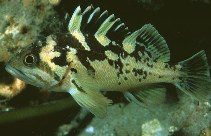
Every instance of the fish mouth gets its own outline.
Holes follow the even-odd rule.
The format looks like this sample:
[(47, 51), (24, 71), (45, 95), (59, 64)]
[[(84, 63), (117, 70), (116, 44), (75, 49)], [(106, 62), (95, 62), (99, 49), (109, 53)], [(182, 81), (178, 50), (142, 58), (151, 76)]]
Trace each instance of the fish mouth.
[(27, 82), (25, 83), (29, 83), (29, 84), (33, 83), (33, 81), (25, 75), (26, 74), (21, 71), (15, 68), (8, 64), (6, 64), (5, 70), (9, 73), (15, 77), (16, 77), (21, 80)]

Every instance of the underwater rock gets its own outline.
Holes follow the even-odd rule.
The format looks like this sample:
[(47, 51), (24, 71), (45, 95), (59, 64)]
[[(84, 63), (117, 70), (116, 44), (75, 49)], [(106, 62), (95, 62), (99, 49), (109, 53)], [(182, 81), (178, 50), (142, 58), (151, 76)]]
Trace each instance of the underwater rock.
[[(44, 0), (39, 0), (35, 1), (29, 0), (20, 0), (16, 1), (12, 0), (5, 0), (0, 3), (0, 20), (2, 20), (0, 23), (0, 49), (1, 47), (0, 54), (0, 62), (4, 61), (4, 62), (8, 60), (9, 58), (17, 49), (18, 48), (27, 46), (35, 40), (40, 34), (47, 26), (50, 28), (55, 25), (59, 23), (58, 18), (55, 18), (56, 14), (53, 8), (53, 7), (48, 1)], [(57, 27), (52, 27), (55, 29), (51, 29), (57, 31)]]
[(59, 5), (61, 1), (62, 0), (49, 0), (49, 3), (53, 5)]
[(142, 136), (162, 136), (167, 135), (163, 129), (159, 121), (160, 120), (154, 119), (152, 120), (147, 122), (142, 125)]
[[(116, 136), (162, 136), (175, 135), (178, 133), (182, 136), (198, 136), (201, 131), (205, 128), (210, 125), (211, 118), (210, 109), (206, 104), (201, 103), (200, 105), (195, 101), (191, 98), (189, 98), (185, 95), (180, 97), (180, 101), (173, 104), (164, 104), (158, 105), (154, 107), (145, 107), (138, 105), (134, 103), (130, 103), (127, 105), (121, 104), (117, 104), (112, 106), (108, 108), (108, 116), (102, 119), (95, 117), (87, 127), (83, 131), (79, 136), (97, 136), (101, 135)], [(87, 131), (91, 129), (93, 131)]]
[[(146, 136), (150, 133), (145, 133), (149, 130), (158, 132), (158, 134), (162, 134), (164, 135), (168, 133), (167, 127), (163, 121), (159, 119), (157, 119), (156, 115), (150, 112), (149, 110), (134, 103), (131, 103), (127, 105), (121, 104), (116, 104), (108, 108), (108, 113), (107, 117), (102, 119), (95, 117), (91, 122), (80, 135), (81, 136), (97, 136), (101, 135), (114, 136), (139, 136), (143, 134)], [(149, 124), (153, 124), (150, 128), (146, 128)], [(89, 129), (92, 128), (92, 133), (88, 132)], [(164, 126), (160, 125), (164, 123)], [(148, 130), (143, 130), (143, 129), (147, 129)], [(157, 129), (158, 131), (155, 130)]]

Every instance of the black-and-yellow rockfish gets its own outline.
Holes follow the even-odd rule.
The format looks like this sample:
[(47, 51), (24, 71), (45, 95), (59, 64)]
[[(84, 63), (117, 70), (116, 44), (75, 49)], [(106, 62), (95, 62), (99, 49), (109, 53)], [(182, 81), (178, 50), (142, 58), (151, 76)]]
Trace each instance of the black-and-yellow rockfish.
[(102, 116), (106, 114), (106, 110), (111, 101), (101, 94), (101, 91), (118, 91), (123, 92), (126, 97), (138, 103), (158, 102), (164, 98), (166, 89), (161, 83), (169, 83), (174, 85), (182, 91), (196, 99), (203, 100), (205, 92), (202, 88), (210, 82), (210, 75), (206, 56), (203, 50), (188, 59), (181, 62), (173, 66), (168, 63), (170, 59), (170, 52), (165, 40), (151, 24), (147, 24), (135, 32), (131, 32), (121, 20), (113, 15), (109, 15), (107, 11), (101, 12), (99, 8), (95, 8), (88, 6), (83, 12), (79, 5), (74, 12), (69, 22), (68, 28), (68, 33), (63, 34), (59, 33), (50, 35), (44, 39), (41, 39), (24, 49), (15, 54), (6, 65), (6, 70), (13, 75), (28, 83), (38, 87), (44, 88), (55, 91), (65, 91), (70, 93), (79, 105), (88, 109), (94, 114), (98, 116)]

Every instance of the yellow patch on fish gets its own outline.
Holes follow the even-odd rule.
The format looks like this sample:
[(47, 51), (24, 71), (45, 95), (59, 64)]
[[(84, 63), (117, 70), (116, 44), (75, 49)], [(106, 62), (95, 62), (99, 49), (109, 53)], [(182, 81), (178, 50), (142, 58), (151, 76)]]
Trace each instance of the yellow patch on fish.
[(39, 53), (41, 61), (45, 62), (53, 69), (51, 70), (55, 70), (57, 66), (57, 64), (56, 66), (53, 62), (52, 64), (52, 59), (56, 58), (54, 57), (58, 57), (60, 56), (60, 52), (54, 51), (54, 47), (55, 47), (57, 43), (53, 40), (51, 36), (49, 36), (47, 37), (46, 46), (44, 46), (41, 50), (40, 55)]
[(118, 60), (119, 56), (113, 52), (111, 51), (105, 51), (105, 55), (109, 58), (108, 59), (114, 60)]

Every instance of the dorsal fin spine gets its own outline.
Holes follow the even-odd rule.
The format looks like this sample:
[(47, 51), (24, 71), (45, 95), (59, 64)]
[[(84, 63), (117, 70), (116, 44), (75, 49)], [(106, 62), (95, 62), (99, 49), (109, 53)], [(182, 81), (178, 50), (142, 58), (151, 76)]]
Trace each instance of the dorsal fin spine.
[(122, 45), (123, 43), (123, 46), (124, 50), (130, 54), (131, 53), (134, 51), (135, 51), (136, 42), (136, 38), (139, 36), (141, 31), (139, 30), (138, 30), (134, 32), (128, 36), (124, 39)]
[(92, 19), (95, 14), (100, 12), (100, 8), (99, 7), (95, 9), (92, 13), (88, 19), (87, 24), (89, 24), (90, 23)]
[(122, 19), (118, 18), (114, 21), (117, 22), (121, 20)]
[(121, 24), (117, 26), (114, 30), (115, 31), (116, 31), (122, 27), (123, 25), (124, 27), (124, 23), (121, 23)]
[(104, 21), (95, 34), (95, 38), (104, 46), (106, 46), (111, 42), (110, 39), (107, 38), (106, 35), (109, 30), (113, 25), (116, 21), (120, 20), (119, 19), (115, 19), (115, 17), (113, 13), (112, 15), (111, 15)]
[(94, 34), (94, 36), (99, 43), (103, 46), (105, 46), (109, 45), (111, 41), (114, 41), (119, 43), (117, 44), (121, 44), (121, 42), (125, 36), (126, 36), (130, 33), (128, 29), (128, 26), (127, 28), (123, 22), (122, 24), (120, 18), (115, 18), (114, 14), (110, 15), (109, 15), (107, 10), (106, 10), (101, 13), (100, 9), (99, 7), (95, 8), (91, 5), (92, 6), (88, 6), (82, 13), (80, 6), (77, 7), (72, 16), (69, 22), (68, 27), (70, 34), (72, 35), (81, 42), (83, 46), (86, 50), (90, 50), (90, 49), (85, 40), (86, 36), (91, 38)]
[(72, 17), (70, 21), (69, 20), (68, 28), (70, 32), (76, 31), (81, 29), (80, 28), (80, 27), (82, 19), (81, 10), (80, 6), (78, 6), (74, 12)]
[(89, 12), (92, 8), (92, 6), (88, 6), (84, 11), (82, 14), (83, 15)]
[(105, 15), (109, 13), (108, 12), (106, 9), (100, 16), (99, 18), (100, 18)]
[(87, 44), (85, 40), (85, 38), (81, 31), (80, 30), (82, 19), (82, 14), (80, 6), (78, 6), (74, 12), (70, 21), (68, 25), (68, 29), (71, 35), (73, 35), (82, 45), (85, 49), (86, 50), (90, 50), (90, 48)]
[(123, 44), (127, 44), (125, 43), (136, 46), (133, 44), (136, 42), (136, 38), (140, 35), (141, 31), (139, 30), (138, 30), (134, 32), (130, 35), (124, 39)]

